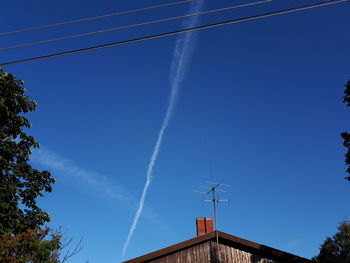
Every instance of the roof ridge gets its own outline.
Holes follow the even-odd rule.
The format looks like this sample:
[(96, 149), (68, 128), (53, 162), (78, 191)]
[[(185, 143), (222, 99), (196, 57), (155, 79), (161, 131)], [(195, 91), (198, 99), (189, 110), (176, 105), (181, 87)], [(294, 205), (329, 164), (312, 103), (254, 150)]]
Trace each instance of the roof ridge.
[(214, 231), (204, 235), (198, 236), (173, 245), (166, 247), (144, 255), (139, 257), (134, 258), (123, 262), (124, 263), (135, 263), (148, 262), (151, 260), (175, 253), (178, 251), (209, 241), (216, 241), (216, 232), (218, 235), (220, 244), (229, 246), (246, 251), (253, 254), (261, 255), (267, 258), (280, 261), (284, 263), (291, 263), (295, 262), (300, 263), (311, 263), (312, 261), (284, 251), (280, 250), (261, 244), (229, 234), (224, 232), (218, 231)]

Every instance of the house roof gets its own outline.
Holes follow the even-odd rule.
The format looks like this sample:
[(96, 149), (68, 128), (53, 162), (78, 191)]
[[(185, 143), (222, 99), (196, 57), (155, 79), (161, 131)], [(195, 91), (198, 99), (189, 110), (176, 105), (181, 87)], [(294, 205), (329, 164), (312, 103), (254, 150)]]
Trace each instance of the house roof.
[(284, 263), (311, 263), (312, 261), (308, 259), (297, 256), (283, 251), (276, 249), (235, 236), (223, 232), (215, 231), (210, 233), (193, 238), (167, 247), (133, 259), (123, 262), (126, 263), (135, 263), (148, 262), (185, 249), (190, 247), (195, 246), (208, 241), (216, 241), (216, 232), (217, 232), (219, 239), (219, 243), (226, 245), (255, 254), (274, 260)]

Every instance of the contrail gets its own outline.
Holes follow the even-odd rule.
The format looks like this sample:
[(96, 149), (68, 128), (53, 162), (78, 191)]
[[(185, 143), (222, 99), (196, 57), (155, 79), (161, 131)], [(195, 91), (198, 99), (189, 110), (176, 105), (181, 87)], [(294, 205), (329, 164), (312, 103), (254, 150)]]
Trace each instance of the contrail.
[[(180, 85), (185, 76), (195, 43), (195, 33), (188, 33), (178, 37), (175, 45), (172, 62), (171, 61), (170, 78), (170, 84), (171, 90), (168, 107), (158, 135), (158, 137), (147, 169), (146, 180), (139, 204), (136, 212), (126, 240), (123, 247), (122, 254), (122, 258), (123, 258), (132, 236), (136, 228), (138, 221), (143, 209), (145, 198), (152, 180), (152, 173), (161, 145), (164, 134), (167, 128), (175, 106), (180, 88)], [(202, 8), (204, 0), (199, 0), (192, 3), (189, 9), (188, 13), (199, 12)], [(183, 23), (183, 27), (193, 27), (197, 25), (199, 17), (192, 17)]]

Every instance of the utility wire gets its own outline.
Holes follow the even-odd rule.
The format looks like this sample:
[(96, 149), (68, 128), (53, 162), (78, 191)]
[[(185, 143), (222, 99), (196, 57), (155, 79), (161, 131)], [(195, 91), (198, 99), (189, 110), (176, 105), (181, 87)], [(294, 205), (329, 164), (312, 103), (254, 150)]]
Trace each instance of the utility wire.
[(272, 0), (263, 0), (265, 1), (260, 1), (246, 4), (231, 6), (223, 8), (212, 10), (205, 11), (196, 13), (179, 16), (162, 19), (156, 20), (135, 24), (123, 26), (97, 31), (80, 34), (63, 37), (46, 40), (28, 43), (13, 46), (5, 47), (0, 48), (0, 50), (7, 50), (25, 47), (41, 44), (60, 41), (70, 39), (99, 34), (118, 30), (125, 29), (133, 28), (135, 27), (147, 25), (174, 20), (181, 19), (189, 17), (203, 15), (213, 13), (221, 12), (234, 9), (251, 6), (266, 3), (274, 1)]
[(100, 45), (96, 46), (73, 50), (57, 53), (41, 56), (19, 60), (2, 63), (0, 65), (1, 66), (11, 65), (21, 63), (50, 58), (60, 56), (78, 53), (104, 48), (115, 46), (119, 46), (143, 41), (176, 35), (186, 33), (217, 27), (227, 25), (260, 19), (274, 16), (296, 12), (334, 4), (350, 1), (348, 0), (327, 0), (307, 5), (265, 13), (247, 17), (236, 19), (228, 20), (210, 24), (170, 32), (142, 37), (129, 40), (122, 41)]
[(49, 28), (56, 27), (64, 25), (72, 24), (82, 22), (100, 19), (109, 17), (116, 16), (133, 13), (143, 11), (155, 9), (165, 7), (171, 6), (178, 5), (194, 1), (197, 1), (195, 0), (182, 0), (184, 1), (180, 1), (166, 4), (158, 5), (142, 8), (124, 11), (112, 13), (109, 14), (92, 17), (63, 22), (47, 25), (40, 26), (12, 31), (6, 32), (0, 32), (0, 36), (13, 34), (23, 32)]

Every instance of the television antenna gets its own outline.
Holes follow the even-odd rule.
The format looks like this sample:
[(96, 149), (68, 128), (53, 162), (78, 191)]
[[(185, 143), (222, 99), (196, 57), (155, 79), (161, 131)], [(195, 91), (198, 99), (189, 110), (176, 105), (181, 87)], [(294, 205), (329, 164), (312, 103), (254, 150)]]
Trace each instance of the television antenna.
[(214, 225), (216, 234), (216, 241), (218, 245), (218, 228), (217, 211), (217, 207), (220, 201), (221, 202), (228, 202), (231, 200), (225, 199), (219, 199), (219, 195), (218, 192), (227, 192), (227, 190), (220, 189), (220, 187), (230, 187), (230, 185), (220, 183), (216, 182), (207, 181), (206, 183), (210, 185), (208, 186), (201, 186), (199, 187), (208, 191), (203, 191), (193, 190), (193, 192), (202, 193), (200, 194), (207, 195), (212, 195), (212, 199), (204, 200), (202, 201), (205, 202), (213, 202)]

